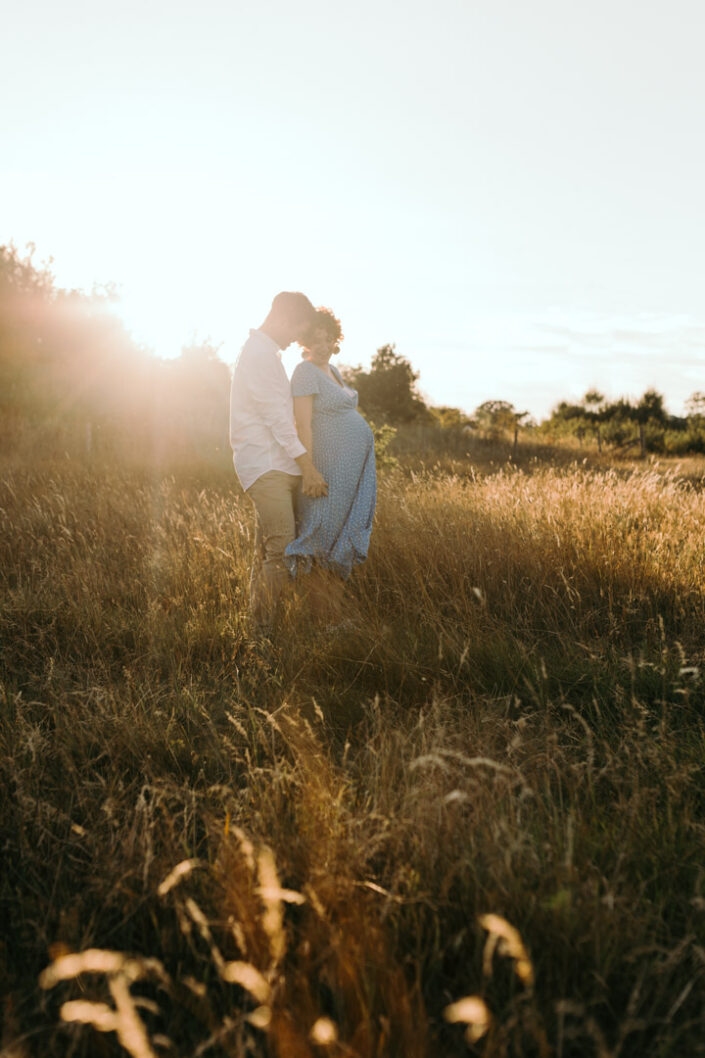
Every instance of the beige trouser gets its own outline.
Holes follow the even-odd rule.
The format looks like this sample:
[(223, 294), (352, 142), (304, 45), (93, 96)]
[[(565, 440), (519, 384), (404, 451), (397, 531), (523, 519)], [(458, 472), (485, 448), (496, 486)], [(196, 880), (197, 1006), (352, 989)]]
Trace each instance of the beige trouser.
[(262, 475), (246, 490), (254, 505), (256, 514), (255, 544), (250, 582), (250, 602), (253, 619), (257, 624), (267, 627), (271, 622), (282, 590), (290, 578), (283, 560), (284, 549), (296, 537), (295, 516), (295, 496), (301, 477), (280, 471), (272, 470)]

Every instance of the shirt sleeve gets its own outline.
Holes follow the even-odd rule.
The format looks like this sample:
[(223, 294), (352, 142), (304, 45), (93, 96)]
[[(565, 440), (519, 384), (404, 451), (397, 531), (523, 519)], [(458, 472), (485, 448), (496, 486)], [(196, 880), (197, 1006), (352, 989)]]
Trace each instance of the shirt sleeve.
[(268, 426), (277, 442), (291, 458), (295, 459), (306, 453), (306, 449), (299, 439), (294, 420), (290, 384), (280, 360), (274, 356), (259, 359), (256, 370), (249, 372), (248, 387), (250, 395), (264, 423)]
[(315, 366), (307, 362), (301, 362), (296, 368), (292, 376), (291, 385), (292, 396), (297, 397), (315, 395), (319, 393), (319, 373)]

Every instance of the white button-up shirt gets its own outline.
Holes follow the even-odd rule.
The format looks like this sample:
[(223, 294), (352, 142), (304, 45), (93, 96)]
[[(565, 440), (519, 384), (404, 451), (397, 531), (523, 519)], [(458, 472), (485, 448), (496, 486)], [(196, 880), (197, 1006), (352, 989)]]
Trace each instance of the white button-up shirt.
[(247, 489), (263, 474), (274, 469), (299, 476), (301, 472), (295, 459), (305, 453), (306, 449), (299, 439), (295, 425), (290, 384), (282, 362), (280, 349), (273, 339), (260, 330), (251, 330), (235, 365), (231, 386), (230, 409), (230, 441), (233, 452), (234, 467), (243, 488)]

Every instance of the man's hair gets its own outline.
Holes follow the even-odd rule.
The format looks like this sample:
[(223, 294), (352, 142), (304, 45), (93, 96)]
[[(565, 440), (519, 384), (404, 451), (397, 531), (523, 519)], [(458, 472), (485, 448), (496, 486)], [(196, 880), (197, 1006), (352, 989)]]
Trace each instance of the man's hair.
[(269, 317), (276, 322), (294, 321), (304, 323), (314, 320), (316, 311), (309, 299), (303, 293), (295, 292), (281, 292), (274, 297)]

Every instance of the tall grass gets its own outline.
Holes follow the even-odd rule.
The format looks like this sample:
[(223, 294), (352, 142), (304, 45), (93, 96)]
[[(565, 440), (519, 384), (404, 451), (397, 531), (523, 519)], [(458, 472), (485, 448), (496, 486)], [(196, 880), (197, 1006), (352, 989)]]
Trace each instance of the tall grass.
[(113, 462), (8, 464), (0, 493), (2, 843), (4, 1048), (16, 1055), (354, 1055), (679, 1056), (705, 1054), (703, 802), (705, 570), (701, 493), (674, 472), (542, 465), (533, 453), (523, 469), (475, 468), (459, 455), (435, 470), (395, 471), (383, 480), (371, 556), (347, 589), (354, 631), (324, 637), (295, 596), (272, 646), (252, 634), (246, 604), (252, 513), (229, 475), (168, 474)]

